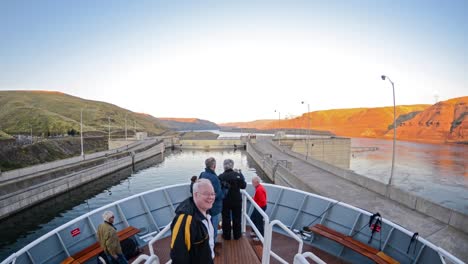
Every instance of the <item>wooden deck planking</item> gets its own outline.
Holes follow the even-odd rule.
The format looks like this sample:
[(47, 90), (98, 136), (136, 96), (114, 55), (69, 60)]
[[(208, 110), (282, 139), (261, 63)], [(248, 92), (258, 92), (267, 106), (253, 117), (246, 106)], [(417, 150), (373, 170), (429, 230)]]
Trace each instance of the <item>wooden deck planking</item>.
[[(221, 243), (215, 246), (215, 251), (219, 253), (214, 259), (215, 264), (240, 264), (261, 263), (262, 248), (263, 248), (261, 243), (257, 241), (253, 241), (249, 234), (250, 230), (238, 240), (232, 240), (224, 241), (220, 235), (217, 241)], [(298, 243), (290, 237), (277, 233), (273, 233), (273, 237), (272, 250), (277, 254), (290, 263), (293, 263), (294, 256), (297, 252)], [(322, 259), (324, 261), (331, 264), (347, 264), (348, 262), (342, 260), (330, 254), (304, 243), (303, 248), (303, 252), (312, 252)], [(170, 258), (170, 236), (156, 242), (155, 251), (160, 260), (161, 263), (166, 263)], [(143, 247), (143, 253), (149, 255), (148, 247)], [(270, 263), (281, 263), (272, 257), (271, 256)]]

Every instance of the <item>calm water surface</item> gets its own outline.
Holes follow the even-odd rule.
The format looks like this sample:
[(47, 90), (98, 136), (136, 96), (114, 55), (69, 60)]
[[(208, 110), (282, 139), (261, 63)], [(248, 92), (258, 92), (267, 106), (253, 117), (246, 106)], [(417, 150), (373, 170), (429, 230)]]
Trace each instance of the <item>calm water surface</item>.
[[(402, 189), (413, 192), (421, 196), (429, 199), (435, 202), (468, 214), (468, 146), (464, 145), (430, 144), (401, 141), (396, 141), (396, 149), (394, 175), (392, 181), (393, 184)], [(352, 147), (378, 147), (378, 151), (356, 152), (351, 159), (351, 169), (360, 174), (387, 183), (390, 177), (392, 153), (392, 140), (352, 138)]]

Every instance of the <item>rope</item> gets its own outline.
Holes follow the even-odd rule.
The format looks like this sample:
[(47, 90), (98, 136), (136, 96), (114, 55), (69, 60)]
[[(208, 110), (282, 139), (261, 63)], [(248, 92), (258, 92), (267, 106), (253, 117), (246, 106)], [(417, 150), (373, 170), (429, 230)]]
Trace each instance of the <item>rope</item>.
[(310, 226), (318, 219), (320, 218), (328, 211), (332, 208), (339, 203), (341, 202), (339, 201), (337, 201), (328, 208), (325, 210), (310, 223), (308, 225), (303, 227), (303, 230), (309, 232), (311, 232), (311, 229), (308, 227)]

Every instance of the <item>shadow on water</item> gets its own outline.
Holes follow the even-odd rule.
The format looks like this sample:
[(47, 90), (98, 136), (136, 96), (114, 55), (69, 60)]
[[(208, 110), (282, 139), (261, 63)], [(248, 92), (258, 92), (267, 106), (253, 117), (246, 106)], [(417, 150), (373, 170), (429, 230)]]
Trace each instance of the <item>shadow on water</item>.
[[(77, 206), (81, 204), (87, 204), (89, 210), (89, 205), (87, 200), (107, 190), (111, 196), (110, 188), (123, 182), (135, 172), (131, 166), (105, 176), (47, 200), (28, 208), (0, 221), (0, 251), (0, 261), (6, 258), (12, 253), (13, 248), (9, 246), (17, 242), (20, 238), (24, 238), (42, 225), (49, 223), (50, 221)], [(158, 155), (135, 164), (135, 171), (137, 171), (151, 167), (164, 161), (164, 155)], [(5, 252), (5, 249), (12, 252)], [(52, 229), (57, 227), (56, 225)]]

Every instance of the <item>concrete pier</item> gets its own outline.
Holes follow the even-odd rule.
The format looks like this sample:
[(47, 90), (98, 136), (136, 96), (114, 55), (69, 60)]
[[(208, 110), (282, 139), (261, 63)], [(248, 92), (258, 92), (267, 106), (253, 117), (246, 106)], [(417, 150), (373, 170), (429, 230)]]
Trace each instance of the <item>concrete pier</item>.
[(295, 188), (314, 193), (347, 203), (364, 209), (370, 212), (379, 212), (385, 218), (413, 232), (418, 232), (424, 238), (464, 261), (468, 262), (468, 217), (462, 213), (440, 206), (420, 197), (417, 197), (396, 188), (389, 188), (384, 184), (357, 174), (351, 171), (342, 169), (316, 160), (305, 160), (305, 156), (293, 152), (287, 148), (279, 146), (267, 137), (257, 137), (256, 142), (247, 142), (247, 152), (263, 170), (267, 176), (277, 184)]

